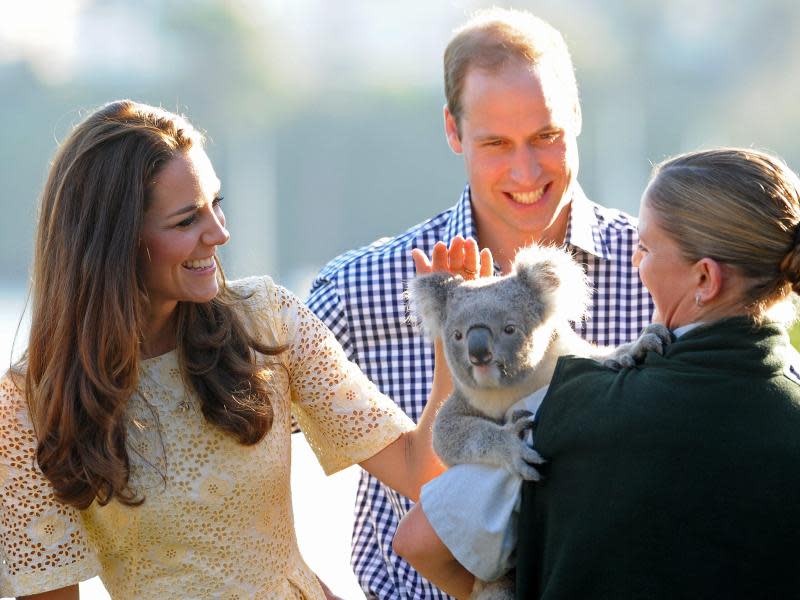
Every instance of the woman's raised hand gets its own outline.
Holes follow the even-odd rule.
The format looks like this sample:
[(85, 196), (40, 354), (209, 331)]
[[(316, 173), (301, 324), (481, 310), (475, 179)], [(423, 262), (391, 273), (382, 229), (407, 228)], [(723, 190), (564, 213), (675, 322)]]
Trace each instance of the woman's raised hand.
[(412, 250), (412, 256), (418, 275), (434, 272), (448, 272), (454, 275), (459, 275), (468, 280), (491, 276), (493, 272), (493, 261), (491, 252), (487, 247), (479, 252), (477, 242), (473, 239), (456, 236), (451, 240), (449, 248), (443, 241), (436, 242), (430, 258), (422, 251), (416, 248)]

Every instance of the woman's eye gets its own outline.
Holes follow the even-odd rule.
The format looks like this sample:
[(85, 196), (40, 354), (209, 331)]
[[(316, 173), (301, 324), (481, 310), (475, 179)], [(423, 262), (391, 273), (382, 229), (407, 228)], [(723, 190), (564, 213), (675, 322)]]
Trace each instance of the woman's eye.
[(224, 197), (222, 196), (216, 196), (212, 202), (212, 206), (216, 207), (217, 206), (224, 200)]
[(647, 248), (645, 247), (640, 243), (638, 244), (637, 245), (637, 249), (641, 252), (647, 252)]
[(182, 228), (187, 227), (191, 225), (196, 221), (197, 217), (196, 213), (195, 213), (190, 216), (176, 224), (176, 227), (180, 227)]

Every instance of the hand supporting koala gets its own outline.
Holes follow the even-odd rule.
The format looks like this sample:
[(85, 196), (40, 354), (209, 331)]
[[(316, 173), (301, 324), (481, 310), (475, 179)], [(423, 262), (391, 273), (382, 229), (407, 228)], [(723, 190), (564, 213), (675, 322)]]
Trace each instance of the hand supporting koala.
[(497, 422), (478, 412), (468, 403), (457, 389), (445, 403), (438, 415), (433, 428), (433, 448), (445, 464), (450, 465), (468, 463), (477, 463), (499, 466), (504, 468), (526, 480), (539, 481), (540, 475), (533, 465), (543, 463), (544, 459), (522, 439), (522, 434), (533, 423), (533, 415), (527, 413), (506, 423)]
[(602, 364), (607, 367), (616, 370), (633, 367), (643, 361), (647, 353), (653, 351), (661, 355), (665, 347), (671, 343), (671, 333), (664, 325), (653, 323), (644, 328), (638, 339), (633, 342), (619, 346), (610, 354), (602, 358)]

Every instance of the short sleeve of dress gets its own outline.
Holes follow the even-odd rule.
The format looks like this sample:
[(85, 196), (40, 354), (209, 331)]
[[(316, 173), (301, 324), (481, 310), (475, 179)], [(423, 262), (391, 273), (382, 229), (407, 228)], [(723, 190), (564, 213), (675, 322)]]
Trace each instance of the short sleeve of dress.
[(51, 486), (35, 463), (36, 441), (21, 388), (23, 377), (6, 374), (0, 381), (0, 596), (17, 596), (47, 591), (75, 584), (101, 573), (99, 561), (89, 547), (79, 511), (55, 500)]
[(283, 360), (289, 375), (293, 414), (326, 473), (330, 474), (371, 457), (405, 432), (414, 428), (414, 423), (391, 399), (379, 392), (377, 388), (346, 355), (333, 334), (299, 299), (284, 288), (265, 279), (267, 302), (265, 309), (271, 316), (271, 328), (277, 333), (276, 342), (288, 345)]

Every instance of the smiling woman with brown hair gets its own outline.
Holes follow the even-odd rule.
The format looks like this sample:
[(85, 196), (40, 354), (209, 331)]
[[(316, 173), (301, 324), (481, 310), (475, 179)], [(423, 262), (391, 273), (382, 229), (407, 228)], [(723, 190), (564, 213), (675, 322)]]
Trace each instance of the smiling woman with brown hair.
[(442, 470), (430, 446), (430, 424), (438, 402), (432, 402), (417, 427), (348, 360), (333, 336), (296, 297), (264, 276), (226, 283), (216, 252), (228, 240), (219, 181), (204, 150), (202, 137), (184, 118), (144, 104), (121, 100), (101, 108), (77, 126), (57, 153), (42, 196), (33, 271), (31, 334), (24, 359), (0, 380), (0, 596), (30, 594), (49, 599), (78, 598), (77, 583), (98, 574), (113, 598), (322, 598), (327, 594), (302, 560), (295, 541), (289, 483), (291, 421), (294, 414), (327, 473), (358, 463), (390, 486), (415, 499), (420, 485)]

